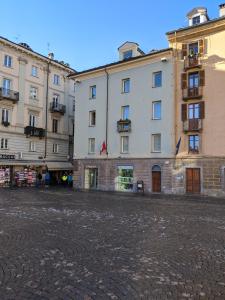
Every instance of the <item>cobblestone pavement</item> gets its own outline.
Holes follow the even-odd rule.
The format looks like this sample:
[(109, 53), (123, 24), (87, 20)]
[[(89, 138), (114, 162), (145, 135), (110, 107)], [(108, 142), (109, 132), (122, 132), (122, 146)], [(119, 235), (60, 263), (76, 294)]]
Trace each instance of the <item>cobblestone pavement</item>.
[(17, 190), (1, 189), (0, 198), (0, 300), (25, 300), (29, 299), (42, 300), (49, 299), (53, 300), (60, 299), (64, 300), (75, 299), (89, 300), (102, 299), (225, 299), (225, 200), (219, 199), (166, 196), (143, 197), (123, 194), (89, 193), (73, 192), (69, 190), (55, 189), (38, 190), (32, 189), (21, 189)]

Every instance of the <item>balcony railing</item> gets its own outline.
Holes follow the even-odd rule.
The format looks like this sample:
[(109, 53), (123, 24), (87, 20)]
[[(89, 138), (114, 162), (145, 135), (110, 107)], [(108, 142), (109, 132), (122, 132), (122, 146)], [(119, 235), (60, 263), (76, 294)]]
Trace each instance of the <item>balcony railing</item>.
[(183, 122), (183, 129), (185, 132), (192, 131), (198, 131), (202, 130), (202, 126), (203, 124), (202, 119), (190, 119)]
[(9, 123), (11, 122), (2, 120), (2, 125), (5, 127), (7, 127), (11, 124)]
[(131, 130), (131, 120), (127, 119), (123, 120), (121, 120), (117, 121), (117, 128), (118, 132), (130, 132)]
[(66, 106), (61, 104), (56, 104), (53, 102), (51, 103), (50, 104), (50, 109), (51, 113), (59, 113), (63, 115), (65, 114), (66, 110)]
[(26, 126), (24, 130), (24, 132), (26, 135), (28, 137), (33, 136), (31, 137), (36, 137), (43, 138), (45, 135), (45, 129), (41, 128), (34, 127), (32, 126)]
[(194, 99), (201, 99), (203, 95), (203, 90), (202, 86), (198, 86), (200, 87), (195, 87), (183, 89), (183, 98), (184, 102), (185, 100)]
[(184, 61), (184, 68), (185, 70), (193, 68), (201, 68), (201, 63), (200, 58), (198, 54), (194, 55), (193, 56), (191, 55), (186, 57)]
[(4, 88), (0, 88), (0, 100), (9, 100), (15, 102), (19, 101), (19, 92), (14, 91), (9, 89)]

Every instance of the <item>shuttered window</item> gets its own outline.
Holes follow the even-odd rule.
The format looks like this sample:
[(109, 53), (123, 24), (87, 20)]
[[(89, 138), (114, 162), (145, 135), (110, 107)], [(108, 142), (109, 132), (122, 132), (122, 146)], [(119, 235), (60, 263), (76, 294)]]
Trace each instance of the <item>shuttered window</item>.
[(187, 87), (187, 73), (182, 73), (181, 76), (181, 87), (182, 89), (186, 89)]
[(182, 110), (181, 108), (182, 112), (181, 110), (182, 121), (186, 121), (187, 119), (187, 104), (182, 104), (182, 108), (181, 106)]

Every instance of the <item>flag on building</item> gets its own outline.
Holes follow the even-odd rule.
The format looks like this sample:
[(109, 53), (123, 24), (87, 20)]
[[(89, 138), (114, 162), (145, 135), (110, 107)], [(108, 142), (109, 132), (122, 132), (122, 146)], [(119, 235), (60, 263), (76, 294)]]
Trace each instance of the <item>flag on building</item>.
[(105, 142), (105, 140), (102, 144), (100, 152), (100, 155), (105, 152), (106, 154), (107, 152), (107, 147)]
[(176, 156), (178, 154), (181, 142), (181, 136), (176, 146)]

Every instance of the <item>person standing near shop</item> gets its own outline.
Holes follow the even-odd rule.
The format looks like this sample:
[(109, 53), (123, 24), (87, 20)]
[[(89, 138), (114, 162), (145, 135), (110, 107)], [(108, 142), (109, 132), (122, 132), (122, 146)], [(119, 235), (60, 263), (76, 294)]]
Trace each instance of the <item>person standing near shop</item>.
[(73, 187), (73, 177), (71, 172), (68, 176), (68, 179), (67, 179), (69, 187)]
[(50, 183), (50, 173), (47, 171), (45, 175), (45, 185), (48, 187)]

